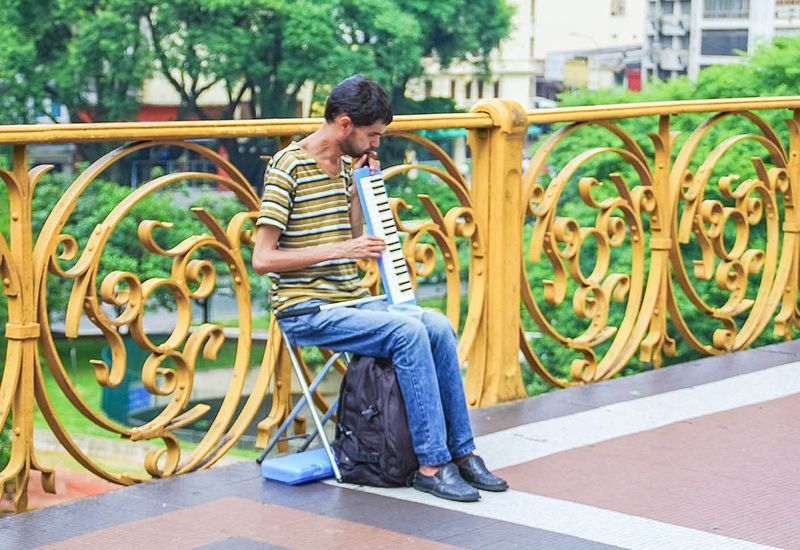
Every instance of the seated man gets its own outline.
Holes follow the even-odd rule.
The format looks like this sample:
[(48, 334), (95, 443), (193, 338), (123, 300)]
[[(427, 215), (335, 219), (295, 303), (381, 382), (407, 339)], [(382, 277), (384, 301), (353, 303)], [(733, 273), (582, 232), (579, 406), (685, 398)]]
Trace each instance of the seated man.
[[(257, 274), (269, 273), (273, 283), (271, 298), (274, 311), (367, 297), (369, 291), (361, 286), (355, 259), (377, 258), (386, 245), (382, 239), (362, 234), (363, 216), (358, 196), (351, 181), (351, 170), (367, 164), (376, 171), (379, 167), (375, 151), (394, 114), (387, 94), (378, 84), (360, 75), (343, 80), (332, 91), (325, 107), (325, 122), (316, 132), (276, 153), (270, 164), (265, 182), (252, 263)], [(476, 454), (457, 354), (457, 337), (447, 317), (426, 309), (420, 318), (388, 311), (386, 300), (284, 318), (280, 320), (281, 329), (299, 346), (320, 346), (332, 350), (392, 359), (405, 405), (413, 444), (420, 466), (414, 477), (413, 487), (443, 498), (461, 501), (475, 501), (481, 498), (476, 488), (492, 491), (507, 490), (507, 482), (489, 472)]]

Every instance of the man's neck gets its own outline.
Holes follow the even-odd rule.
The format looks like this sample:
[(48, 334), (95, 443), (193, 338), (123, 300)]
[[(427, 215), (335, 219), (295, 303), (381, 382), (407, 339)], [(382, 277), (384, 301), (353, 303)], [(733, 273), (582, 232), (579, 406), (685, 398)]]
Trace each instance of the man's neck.
[(337, 141), (325, 124), (321, 128), (301, 140), (299, 144), (304, 150), (308, 152), (322, 169), (332, 175), (337, 175), (341, 168), (340, 159), (343, 154)]

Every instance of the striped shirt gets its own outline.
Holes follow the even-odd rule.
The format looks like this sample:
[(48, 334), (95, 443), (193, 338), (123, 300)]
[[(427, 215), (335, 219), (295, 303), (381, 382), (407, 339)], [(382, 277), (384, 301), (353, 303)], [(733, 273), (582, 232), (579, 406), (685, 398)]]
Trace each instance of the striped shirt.
[[(342, 168), (338, 176), (332, 176), (323, 170), (311, 156), (295, 142), (277, 153), (268, 165), (260, 210), (256, 225), (270, 224), (282, 230), (278, 243), (279, 248), (287, 250), (337, 242), (352, 238), (349, 214), (350, 200), (348, 189), (351, 182), (351, 160), (346, 157), (342, 157)], [(271, 294), (272, 308), (279, 311), (309, 299), (321, 299), (334, 302), (358, 298), (368, 295), (368, 290), (359, 283), (361, 279), (355, 261), (351, 259), (337, 259), (322, 262), (294, 271), (268, 274), (272, 282)]]

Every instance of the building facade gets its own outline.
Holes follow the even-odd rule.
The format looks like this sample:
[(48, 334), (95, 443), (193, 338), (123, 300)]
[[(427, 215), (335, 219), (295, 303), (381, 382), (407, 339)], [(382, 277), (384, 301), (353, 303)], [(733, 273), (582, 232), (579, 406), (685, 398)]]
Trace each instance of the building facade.
[(478, 101), (485, 98), (501, 97), (517, 101), (526, 108), (534, 108), (535, 82), (533, 67), (533, 17), (534, 1), (539, 5), (539, 0), (510, 0), (515, 9), (511, 34), (496, 50), (491, 53), (488, 76), (482, 74), (477, 64), (466, 62), (455, 62), (444, 68), (435, 59), (429, 58), (423, 61), (425, 70), (424, 76), (410, 82), (407, 89), (408, 96), (418, 100), (427, 97), (445, 97), (453, 99), (457, 107), (468, 110)]
[(648, 0), (645, 31), (646, 45), (642, 67), (644, 79), (655, 77), (665, 79), (686, 75), (694, 79), (701, 69), (711, 65), (734, 62), (740, 59), (738, 52), (750, 52), (760, 44), (767, 43), (777, 36), (800, 34), (800, 0)]
[[(484, 79), (472, 63), (456, 63), (444, 68), (432, 59), (426, 61), (424, 77), (411, 82), (408, 91), (410, 96), (419, 99), (429, 96), (453, 98), (458, 107), (467, 109), (482, 98), (501, 97), (516, 100), (527, 109), (541, 107), (544, 98), (553, 98), (560, 89), (583, 88), (596, 89), (620, 84), (627, 85), (630, 76), (634, 89), (638, 89), (639, 75), (638, 68), (643, 42), (645, 6), (642, 0), (511, 0), (515, 10), (512, 22), (512, 33), (490, 57), (490, 77)], [(636, 66), (634, 72), (627, 69)]]

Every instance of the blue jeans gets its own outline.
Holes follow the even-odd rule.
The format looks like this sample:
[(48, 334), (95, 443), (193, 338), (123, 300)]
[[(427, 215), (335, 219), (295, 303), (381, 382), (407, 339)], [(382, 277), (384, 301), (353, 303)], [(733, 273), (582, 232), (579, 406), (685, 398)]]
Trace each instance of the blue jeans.
[[(466, 455), (475, 449), (457, 353), (457, 337), (449, 320), (439, 312), (425, 310), (421, 319), (387, 310), (387, 301), (376, 301), (353, 307), (338, 307), (316, 313), (282, 318), (279, 323), (281, 328), (296, 346), (317, 346), (336, 351), (345, 351), (367, 356), (392, 359), (405, 405), (414, 450), (421, 465), (438, 465)], [(288, 310), (325, 303), (319, 300), (310, 300), (294, 306)]]

